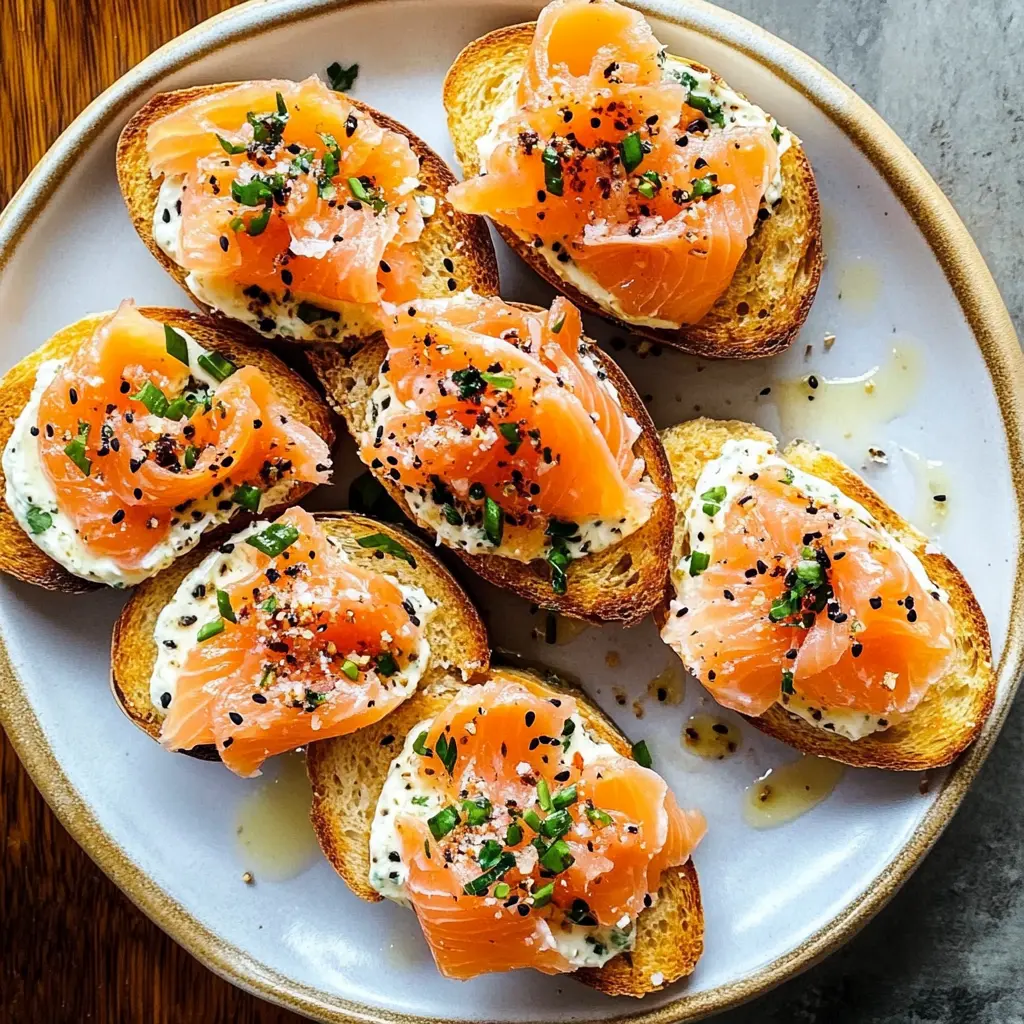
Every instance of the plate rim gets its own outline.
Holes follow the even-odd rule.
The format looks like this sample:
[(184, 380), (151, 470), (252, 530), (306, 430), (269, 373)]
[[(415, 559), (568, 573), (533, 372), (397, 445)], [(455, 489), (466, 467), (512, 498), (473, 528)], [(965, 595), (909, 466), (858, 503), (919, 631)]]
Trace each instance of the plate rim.
[[(796, 947), (741, 978), (701, 992), (682, 992), (661, 1007), (609, 1017), (609, 1024), (671, 1024), (699, 1019), (756, 997), (825, 958), (855, 934), (893, 897), (948, 825), (1001, 730), (1024, 669), (1024, 414), (1018, 395), (1024, 394), (1024, 359), (1008, 312), (973, 238), (936, 182), (878, 113), (817, 61), (750, 21), (700, 0), (625, 0), (639, 11), (725, 44), (747, 56), (800, 92), (857, 145), (905, 208), (933, 252), (961, 308), (985, 362), (1001, 414), (1018, 519), (1017, 549), (1006, 639), (996, 673), (1004, 698), (987, 720), (973, 746), (950, 768), (939, 794), (903, 847), (855, 900)], [(153, 881), (102, 828), (57, 761), (11, 663), (4, 640), (0, 634), (0, 722), (33, 781), (68, 832), (132, 902), (169, 935), (215, 973), (255, 995), (322, 1021), (386, 1024), (435, 1024), (440, 1019), (399, 1013), (351, 1001), (285, 977), (207, 928)], [(250, 0), (204, 21), (160, 47), (105, 90), (70, 123), (27, 177), (0, 215), (0, 274), (15, 255), (20, 241), (69, 171), (76, 155), (159, 79), (233, 43), (349, 7), (385, 5), (394, 0)]]

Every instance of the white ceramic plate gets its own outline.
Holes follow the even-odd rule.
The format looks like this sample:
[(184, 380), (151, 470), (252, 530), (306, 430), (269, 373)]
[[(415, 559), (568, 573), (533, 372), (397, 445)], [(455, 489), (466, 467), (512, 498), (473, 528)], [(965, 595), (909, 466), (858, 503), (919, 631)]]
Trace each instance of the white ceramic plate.
[[(1023, 379), (1020, 355), (1005, 309), (970, 238), (932, 181), (878, 117), (815, 62), (740, 19), (693, 0), (642, 4), (669, 49), (705, 61), (801, 135), (816, 170), (824, 212), (828, 263), (809, 322), (787, 356), (758, 364), (702, 364), (671, 351), (640, 358), (628, 349), (618, 355), (661, 426), (701, 413), (749, 418), (787, 434), (808, 434), (860, 467), (870, 444), (889, 452), (889, 466), (870, 465), (868, 479), (918, 525), (930, 530), (936, 488), (949, 495), (939, 540), (966, 573), (988, 617), (1001, 666), (998, 704), (978, 743), (950, 773), (935, 773), (923, 795), (921, 777), (848, 770), (830, 798), (789, 825), (755, 832), (742, 819), (743, 788), (796, 755), (744, 724), (738, 755), (723, 762), (702, 761), (683, 750), (679, 735), (688, 715), (714, 707), (692, 679), (678, 707), (647, 701), (640, 721), (630, 703), (672, 659), (649, 623), (633, 631), (590, 628), (569, 645), (550, 646), (530, 635), (543, 622), (518, 601), (470, 580), (488, 615), (494, 642), (577, 675), (631, 737), (643, 737), (683, 803), (704, 808), (710, 829), (696, 856), (706, 911), (707, 950), (692, 978), (637, 1005), (612, 1001), (570, 981), (523, 972), (456, 985), (437, 976), (411, 915), (399, 908), (358, 902), (322, 860), (290, 880), (245, 886), (235, 824), (252, 785), (213, 765), (167, 754), (124, 719), (108, 692), (108, 642), (121, 596), (62, 597), (0, 580), (0, 615), (9, 663), (0, 683), (2, 720), (39, 787), (80, 842), (145, 911), (213, 968), (253, 991), (325, 1019), (596, 1020), (637, 1012), (652, 1022), (691, 1018), (749, 997), (834, 948), (883, 904), (937, 837), (991, 744), (1011, 698), (1020, 662), (1018, 567), (1021, 425), (1015, 392)], [(450, 157), (440, 94), (441, 78), (461, 46), (489, 29), (533, 17), (539, 5), (528, 0), (384, 0), (360, 3), (272, 2), (241, 5), (158, 51), (96, 101), (56, 144), (0, 219), (0, 307), (4, 309), (3, 366), (10, 366), (66, 323), (132, 296), (144, 304), (185, 304), (185, 297), (146, 252), (127, 220), (113, 172), (114, 144), (120, 127), (137, 106), (161, 89), (252, 77), (301, 78), (337, 59), (361, 64), (355, 95), (398, 118)], [(872, 398), (859, 385), (836, 388), (817, 404), (813, 419), (792, 381), (812, 371), (820, 377), (855, 377), (880, 366)], [(548, 302), (551, 294), (506, 251), (501, 252), (505, 297)], [(343, 507), (344, 485), (316, 494), (317, 507)], [(354, 447), (345, 438), (338, 454), (347, 473), (355, 469)], [(943, 461), (929, 475), (914, 457)], [(608, 341), (608, 329), (591, 322), (592, 333)], [(608, 667), (607, 652), (619, 652), (619, 668)]]

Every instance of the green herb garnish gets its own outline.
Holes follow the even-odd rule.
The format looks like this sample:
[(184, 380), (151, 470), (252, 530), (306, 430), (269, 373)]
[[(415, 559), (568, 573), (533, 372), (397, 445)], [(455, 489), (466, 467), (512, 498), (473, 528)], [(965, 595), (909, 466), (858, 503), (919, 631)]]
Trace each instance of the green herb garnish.
[(140, 401), (151, 414), (162, 417), (167, 413), (169, 402), (165, 394), (148, 380), (137, 393), (130, 397), (134, 400)]
[(648, 769), (652, 767), (653, 761), (648, 747), (644, 739), (633, 744), (631, 750), (633, 758), (640, 765)]
[(435, 840), (439, 840), (452, 831), (461, 821), (457, 810), (453, 805), (449, 805), (427, 820), (428, 826)]
[(457, 756), (457, 749), (455, 740), (446, 736), (442, 732), (437, 741), (435, 747), (437, 755), (450, 776), (452, 775)]
[(543, 150), (542, 159), (544, 168), (545, 188), (551, 194), (557, 196), (563, 196), (564, 182), (560, 157), (557, 151), (550, 145)]
[(493, 839), (488, 839), (483, 844), (477, 856), (477, 861), (481, 868), (485, 869), (489, 869), (497, 864), (503, 854), (502, 844)]
[(508, 390), (514, 387), (515, 383), (515, 378), (511, 376), (485, 372), (480, 375), (486, 383), (498, 390)]
[(34, 505), (29, 507), (26, 516), (26, 520), (31, 533), (37, 535), (43, 533), (52, 526), (52, 518), (51, 514)]
[(372, 207), (375, 213), (380, 213), (388, 206), (379, 189), (366, 185), (360, 178), (352, 176), (346, 180), (350, 191), (356, 200), (366, 203)]
[(725, 121), (722, 103), (710, 95), (691, 92), (686, 102), (691, 107), (699, 111), (710, 121), (721, 127), (725, 127)]
[(216, 599), (221, 618), (234, 624), (238, 621), (233, 610), (229, 594), (225, 591), (217, 589), (216, 594)]
[(504, 899), (510, 894), (511, 890), (509, 884), (500, 881), (494, 888), (493, 893), (494, 896), (499, 899)]
[(514, 854), (509, 853), (502, 853), (497, 863), (487, 871), (464, 885), (463, 890), (466, 895), (482, 895), (486, 893), (490, 885), (502, 878), (508, 871), (515, 867), (516, 862)]
[(345, 92), (351, 89), (358, 75), (359, 67), (357, 63), (346, 68), (338, 62), (334, 62), (328, 66), (327, 71), (330, 87), (334, 91)]
[(184, 336), (170, 326), (165, 324), (164, 326), (165, 340), (165, 345), (167, 353), (187, 366), (189, 365), (189, 359), (187, 342)]
[(217, 635), (225, 629), (224, 621), (221, 617), (202, 626), (197, 633), (197, 642), (203, 642)]
[(195, 468), (199, 455), (199, 450), (194, 446), (190, 445), (186, 447), (183, 455), (183, 459), (186, 469), (191, 470)]
[(230, 155), (235, 155), (245, 153), (247, 149), (246, 144), (236, 144), (231, 142), (219, 134), (216, 134), (216, 137), (223, 150)]
[(429, 803), (429, 798), (424, 795), (412, 797), (411, 804), (418, 806), (425, 806)]
[(251, 237), (256, 237), (262, 234), (268, 225), (271, 214), (271, 207), (268, 205), (258, 214), (250, 218), (246, 228), (246, 233)]
[(206, 352), (198, 357), (197, 362), (200, 368), (219, 383), (223, 381), (236, 372), (237, 368), (235, 364), (217, 352)]
[(360, 669), (358, 665), (349, 659), (345, 659), (341, 667), (342, 672), (351, 680), (354, 681), (358, 678)]
[(640, 165), (643, 159), (644, 153), (639, 133), (634, 131), (628, 134), (619, 144), (619, 150), (621, 161), (626, 172), (630, 173)]
[(563, 839), (556, 839), (539, 858), (540, 866), (553, 874), (558, 874), (568, 869), (576, 861), (568, 845)]
[(379, 675), (387, 677), (394, 675), (398, 672), (398, 665), (396, 660), (390, 652), (382, 652), (376, 656), (375, 663), (375, 669)]
[(505, 842), (506, 846), (513, 847), (517, 845), (522, 841), (523, 833), (521, 826), (513, 822), (507, 827), (505, 835)]
[(278, 601), (276, 596), (273, 595), (267, 599), (259, 606), (262, 611), (268, 614), (271, 614), (275, 613), (278, 607)]
[(772, 137), (775, 142), (778, 143), (781, 141), (782, 134), (780, 129), (777, 124), (773, 126), (772, 133)]
[(536, 812), (532, 808), (523, 814), (523, 819), (530, 828), (535, 832), (539, 833), (542, 827), (542, 820)]
[(548, 812), (552, 810), (552, 803), (551, 796), (548, 784), (542, 776), (536, 785), (538, 802), (542, 810)]
[(487, 538), (494, 546), (499, 546), (502, 541), (504, 518), (501, 508), (493, 499), (488, 496), (485, 498), (484, 519), (484, 531)]
[(710, 560), (710, 556), (707, 552), (693, 551), (690, 556), (689, 563), (689, 576), (694, 577), (698, 576), (708, 567)]
[(563, 789), (554, 795), (552, 799), (552, 804), (556, 811), (561, 810), (577, 802), (578, 796), (577, 786), (574, 784)]
[(231, 497), (232, 502), (239, 505), (247, 510), (251, 512), (258, 512), (262, 493), (258, 487), (247, 484), (243, 484), (235, 489)]
[(471, 826), (479, 826), (489, 820), (493, 809), (490, 801), (485, 797), (479, 797), (473, 800), (466, 799), (461, 802), (467, 823)]
[(249, 182), (241, 183), (237, 178), (231, 182), (231, 195), (236, 202), (249, 207), (256, 207), (264, 204), (273, 199), (273, 191), (268, 180), (260, 176), (255, 176)]
[(92, 461), (86, 456), (86, 446), (90, 429), (90, 424), (84, 421), (79, 421), (77, 436), (65, 445), (64, 452), (87, 478), (90, 474)]
[(793, 683), (794, 675), (792, 670), (783, 670), (782, 674), (781, 689), (782, 693), (789, 695), (795, 694)]
[(551, 327), (552, 333), (556, 334), (560, 333), (565, 323), (566, 315), (564, 312), (555, 322)]
[(553, 883), (549, 883), (544, 886), (536, 890), (533, 894), (533, 906), (536, 910), (542, 908), (552, 901), (554, 888)]
[(522, 442), (518, 423), (503, 423), (499, 425), (499, 430), (504, 439), (508, 442), (506, 446), (506, 451), (510, 454), (515, 454)]
[(454, 526), (459, 526), (463, 524), (464, 520), (460, 512), (450, 503), (445, 503), (441, 509), (442, 514), (447, 522)]
[(657, 171), (652, 170), (642, 173), (641, 180), (637, 186), (637, 191), (648, 199), (653, 199), (662, 186), (661, 180)]
[(699, 496), (704, 503), (703, 508), (704, 513), (709, 516), (714, 516), (720, 509), (727, 492), (724, 486), (719, 485), (711, 488)]
[(260, 533), (246, 538), (246, 543), (272, 558), (276, 557), (298, 540), (299, 532), (297, 528), (290, 524), (284, 523), (273, 523)]
[(574, 821), (565, 809), (556, 811), (543, 820), (539, 833), (553, 840), (563, 837), (572, 827)]
[(422, 731), (416, 738), (413, 744), (413, 751), (417, 754), (421, 756), (429, 757), (433, 755), (432, 750), (426, 746), (426, 742), (428, 735), (428, 731)]
[(595, 807), (587, 807), (585, 812), (588, 819), (591, 823), (603, 827), (607, 827), (613, 823), (612, 817), (605, 811)]
[(693, 198), (709, 198), (719, 193), (720, 189), (713, 179), (713, 176), (708, 175), (700, 178), (692, 179), (692, 185), (691, 194)]
[(388, 535), (381, 533), (377, 533), (357, 539), (359, 547), (377, 549), (407, 562), (414, 568), (417, 566), (413, 557), (403, 545)]

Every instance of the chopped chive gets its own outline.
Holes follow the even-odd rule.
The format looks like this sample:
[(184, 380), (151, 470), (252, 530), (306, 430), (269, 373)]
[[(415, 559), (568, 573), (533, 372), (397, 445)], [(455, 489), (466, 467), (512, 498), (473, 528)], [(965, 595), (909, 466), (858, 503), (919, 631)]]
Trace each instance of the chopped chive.
[(494, 887), (493, 894), (497, 899), (504, 899), (509, 895), (511, 890), (509, 884), (502, 882), (500, 882)]
[(198, 407), (196, 403), (184, 396), (181, 396), (169, 402), (163, 415), (167, 418), (177, 421), (184, 419), (190, 419)]
[(554, 887), (553, 883), (549, 883), (544, 886), (536, 890), (533, 894), (533, 907), (538, 910), (550, 903), (553, 896)]
[(271, 214), (271, 207), (268, 205), (258, 214), (250, 218), (246, 228), (247, 235), (251, 237), (256, 237), (262, 234), (268, 225)]
[(327, 71), (330, 87), (334, 91), (345, 92), (351, 89), (358, 75), (360, 65), (356, 63), (346, 68), (339, 62), (334, 62), (328, 66)]
[(273, 523), (260, 533), (247, 538), (246, 543), (270, 557), (276, 557), (298, 540), (299, 534), (298, 529), (290, 524), (282, 523)]
[(534, 810), (530, 809), (523, 814), (523, 819), (530, 828), (535, 832), (540, 833), (542, 825), (542, 820)]
[(601, 827), (605, 827), (613, 823), (612, 817), (605, 811), (595, 807), (586, 807), (586, 813), (587, 817), (590, 822)]
[(486, 872), (464, 885), (463, 892), (467, 895), (482, 895), (486, 893), (491, 884), (497, 881), (516, 865), (514, 854), (503, 853), (496, 864)]
[(793, 683), (794, 675), (792, 670), (783, 670), (782, 675), (781, 689), (782, 693), (790, 695), (795, 693)]
[(377, 549), (407, 562), (415, 569), (416, 563), (413, 557), (401, 543), (386, 534), (378, 533), (359, 538), (357, 542), (360, 547)]
[(184, 336), (170, 326), (165, 324), (164, 326), (165, 340), (165, 345), (167, 353), (187, 366), (189, 365), (189, 359), (187, 342)]
[(573, 820), (565, 809), (552, 812), (541, 824), (540, 834), (550, 839), (555, 840), (561, 838), (572, 828)]
[(44, 532), (52, 526), (52, 515), (36, 506), (30, 506), (26, 515), (26, 519), (31, 533), (38, 535)]
[(503, 423), (499, 425), (499, 430), (504, 439), (509, 443), (506, 446), (506, 451), (510, 454), (515, 454), (522, 442), (518, 423)]
[(262, 493), (258, 487), (247, 484), (243, 484), (236, 488), (233, 493), (231, 499), (235, 503), (251, 512), (257, 512), (259, 509)]
[(492, 387), (499, 390), (508, 390), (514, 387), (516, 379), (512, 376), (483, 372), (480, 375), (483, 380)]
[(689, 563), (689, 575), (692, 577), (698, 576), (708, 567), (710, 560), (710, 556), (707, 552), (693, 551), (690, 556)]
[(544, 168), (545, 188), (551, 195), (562, 196), (564, 191), (564, 183), (561, 160), (557, 151), (550, 145), (543, 150), (542, 159)]
[(199, 450), (194, 446), (190, 445), (185, 448), (183, 459), (184, 459), (185, 468), (190, 470), (195, 468), (199, 454)]
[(411, 803), (418, 806), (425, 806), (429, 803), (429, 798), (425, 795), (420, 795), (412, 798)]
[(390, 652), (383, 652), (375, 657), (375, 668), (378, 674), (387, 677), (395, 675), (398, 671), (398, 665), (396, 660)]
[(249, 207), (256, 207), (264, 204), (273, 199), (273, 190), (267, 180), (258, 176), (245, 183), (240, 182), (237, 178), (231, 182), (231, 196), (236, 202)]
[(780, 479), (780, 482), (788, 485), (793, 483), (794, 479), (794, 473), (791, 467), (786, 466), (784, 470), (783, 475)]
[(720, 504), (724, 499), (727, 492), (725, 486), (719, 485), (711, 488), (700, 495), (701, 500), (715, 502)]
[(708, 119), (720, 127), (725, 127), (725, 119), (721, 102), (709, 95), (695, 93), (691, 92), (686, 102), (691, 107), (699, 111)]
[(197, 362), (200, 368), (219, 383), (223, 381), (236, 372), (237, 368), (235, 364), (216, 352), (206, 352), (198, 357)]
[(426, 741), (429, 733), (424, 729), (416, 738), (413, 744), (413, 751), (420, 756), (432, 756), (432, 750), (426, 746)]
[(448, 523), (454, 526), (459, 526), (463, 524), (463, 517), (459, 511), (450, 503), (445, 503), (441, 509), (442, 514)]
[(537, 792), (538, 802), (542, 810), (549, 813), (552, 809), (552, 803), (550, 791), (546, 780), (542, 776), (538, 781), (536, 788)]
[(468, 824), (472, 826), (479, 826), (489, 820), (493, 809), (490, 801), (485, 797), (480, 797), (474, 800), (467, 799), (462, 801), (462, 807)]
[(273, 614), (278, 609), (278, 601), (276, 596), (272, 595), (259, 606), (262, 611), (269, 614)]
[(553, 796), (552, 803), (556, 811), (561, 810), (577, 802), (578, 797), (577, 786), (574, 784), (561, 790)]
[(693, 179), (691, 183), (692, 184), (691, 195), (695, 198), (709, 198), (717, 194), (721, 191), (718, 185), (713, 181), (711, 175), (699, 178)]
[(773, 126), (772, 133), (772, 137), (775, 142), (778, 143), (781, 141), (782, 134), (780, 129), (777, 124)]
[(130, 397), (134, 400), (140, 401), (151, 414), (162, 417), (167, 413), (169, 402), (165, 394), (148, 380), (137, 393)]
[(236, 144), (231, 142), (219, 134), (215, 134), (220, 145), (225, 152), (230, 155), (236, 155), (246, 152), (247, 147), (243, 144)]
[(648, 768), (652, 767), (653, 761), (649, 749), (645, 740), (642, 740), (632, 745), (632, 755), (634, 760), (643, 767)]
[(216, 593), (217, 606), (222, 618), (223, 619), (234, 624), (238, 621), (233, 610), (230, 597), (227, 592), (218, 589)]
[(435, 840), (439, 840), (452, 831), (461, 822), (457, 809), (452, 805), (447, 805), (435, 815), (428, 819), (427, 824)]
[(237, 233), (240, 230), (245, 227), (245, 221), (240, 217), (235, 215), (229, 222), (229, 226), (231, 230)]
[(558, 874), (568, 869), (576, 861), (568, 845), (563, 839), (559, 838), (552, 843), (540, 857), (539, 862), (544, 869), (554, 874)]
[(79, 421), (77, 436), (69, 441), (63, 451), (87, 478), (90, 474), (92, 461), (86, 456), (86, 445), (89, 434), (90, 424), (84, 421)]
[(567, 572), (571, 558), (565, 548), (564, 541), (551, 547), (547, 555), (547, 560), (551, 568), (551, 580), (552, 590), (557, 594), (566, 594), (568, 581)]
[(282, 117), (288, 117), (289, 113), (281, 92), (276, 92), (275, 97), (276, 95), (277, 112)]
[(197, 642), (203, 642), (222, 632), (225, 628), (223, 618), (218, 618), (202, 626), (197, 633)]
[(630, 173), (641, 164), (644, 155), (639, 133), (634, 131), (628, 134), (619, 144), (620, 157), (625, 171)]
[(806, 559), (798, 562), (795, 567), (795, 571), (799, 580), (813, 587), (819, 586), (825, 582), (825, 572), (823, 567), (815, 560)]
[(487, 496), (485, 500), (484, 519), (484, 531), (487, 538), (494, 546), (499, 546), (502, 541), (504, 518), (501, 508), (491, 497)]
[(351, 680), (356, 680), (359, 675), (359, 666), (354, 662), (346, 658), (341, 667), (343, 673)]
[(556, 334), (560, 333), (565, 323), (566, 318), (566, 314), (563, 313), (554, 323), (551, 328), (552, 333)]
[(522, 841), (523, 833), (521, 826), (514, 822), (507, 827), (505, 837), (505, 845), (511, 847), (518, 845)]
[(495, 866), (501, 858), (503, 852), (501, 843), (497, 842), (496, 840), (488, 839), (483, 844), (477, 856), (477, 861), (481, 868), (486, 870)]

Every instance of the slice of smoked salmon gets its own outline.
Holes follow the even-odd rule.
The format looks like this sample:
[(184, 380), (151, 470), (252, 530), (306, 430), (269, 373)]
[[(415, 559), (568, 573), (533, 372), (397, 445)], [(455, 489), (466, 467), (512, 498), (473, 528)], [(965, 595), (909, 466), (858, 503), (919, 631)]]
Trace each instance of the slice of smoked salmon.
[(92, 552), (110, 557), (124, 569), (137, 569), (177, 523), (190, 521), (197, 504), (215, 493), (231, 506), (232, 497), (242, 485), (263, 492), (285, 477), (312, 483), (327, 482), (330, 462), (328, 446), (310, 428), (292, 418), (261, 371), (250, 366), (237, 369), (227, 361), (219, 364), (228, 376), (212, 391), (192, 376), (191, 367), (171, 354), (165, 325), (143, 316), (129, 301), (97, 327), (91, 338), (63, 364), (41, 396), (37, 423), (39, 452), (44, 472), (54, 488), (58, 507), (72, 520), (84, 545)]
[(638, 914), (658, 891), (664, 871), (684, 863), (706, 829), (701, 814), (681, 811), (661, 777), (607, 748), (586, 761), (574, 748), (576, 702), (522, 675), (497, 673), (484, 685), (462, 692), (420, 737), (419, 785), (441, 794), (447, 806), (429, 821), (405, 813), (396, 822), (407, 875), (405, 893), (416, 913), (440, 971), (448, 977), (464, 979), (488, 972), (530, 967), (549, 974), (573, 970), (576, 966), (559, 950), (554, 937), (571, 926), (569, 912), (577, 924), (614, 927), (628, 937)]
[(643, 16), (610, 0), (554, 0), (541, 14), (517, 93), (518, 109), (497, 131), (497, 144), (484, 163), (481, 175), (453, 187), (448, 195), (458, 210), (491, 216), (564, 265), (570, 263), (609, 294), (627, 316), (683, 324), (701, 320), (731, 281), (757, 222), (762, 199), (779, 166), (778, 146), (769, 126), (714, 125), (688, 103), (688, 87), (662, 75), (658, 43)]
[[(929, 686), (948, 672), (955, 652), (955, 626), (951, 609), (941, 593), (916, 575), (891, 537), (837, 505), (808, 495), (783, 461), (776, 459), (742, 479), (742, 486), (715, 515), (722, 531), (710, 534), (707, 569), (684, 577), (662, 635), (721, 704), (749, 715), (760, 715), (791, 692), (821, 708), (847, 708), (878, 716), (910, 711), (919, 703)], [(725, 497), (723, 493), (705, 492), (713, 512)]]
[(423, 217), (411, 194), (419, 172), (419, 162), (406, 137), (384, 128), (314, 76), (299, 83), (280, 80), (248, 82), (198, 98), (154, 122), (148, 130), (147, 149), (153, 175), (183, 176), (179, 253), (180, 265), (191, 271), (288, 296), (329, 309), (343, 302), (378, 305), (382, 298), (400, 302), (414, 297), (421, 267), (410, 246), (423, 230)]
[(251, 562), (251, 571), (224, 591), (235, 621), (220, 619), (221, 631), (195, 645), (187, 656), (159, 738), (167, 749), (187, 750), (201, 744), (215, 744), (223, 762), (240, 776), (255, 776), (265, 758), (322, 739), (345, 734), (381, 719), (413, 691), (400, 673), (421, 658), (422, 619), (412, 613), (400, 587), (389, 578), (354, 565), (337, 552), (308, 511), (292, 507), (275, 524), (276, 529), (292, 528), (293, 541), (274, 558), (242, 542), (236, 545)]
[(560, 297), (546, 313), (513, 308), (497, 298), (421, 303), (414, 310), (402, 309), (386, 326), (388, 354), (380, 376), (394, 397), (377, 398), (376, 419), (361, 440), (361, 457), (373, 469), (449, 508), (462, 522), (480, 524), (488, 497), (501, 508), (510, 533), (541, 535), (551, 518), (566, 522), (597, 519), (644, 521), (658, 492), (644, 476), (645, 464), (632, 451), (641, 429), (624, 411), (603, 369), (588, 350), (578, 310)]

